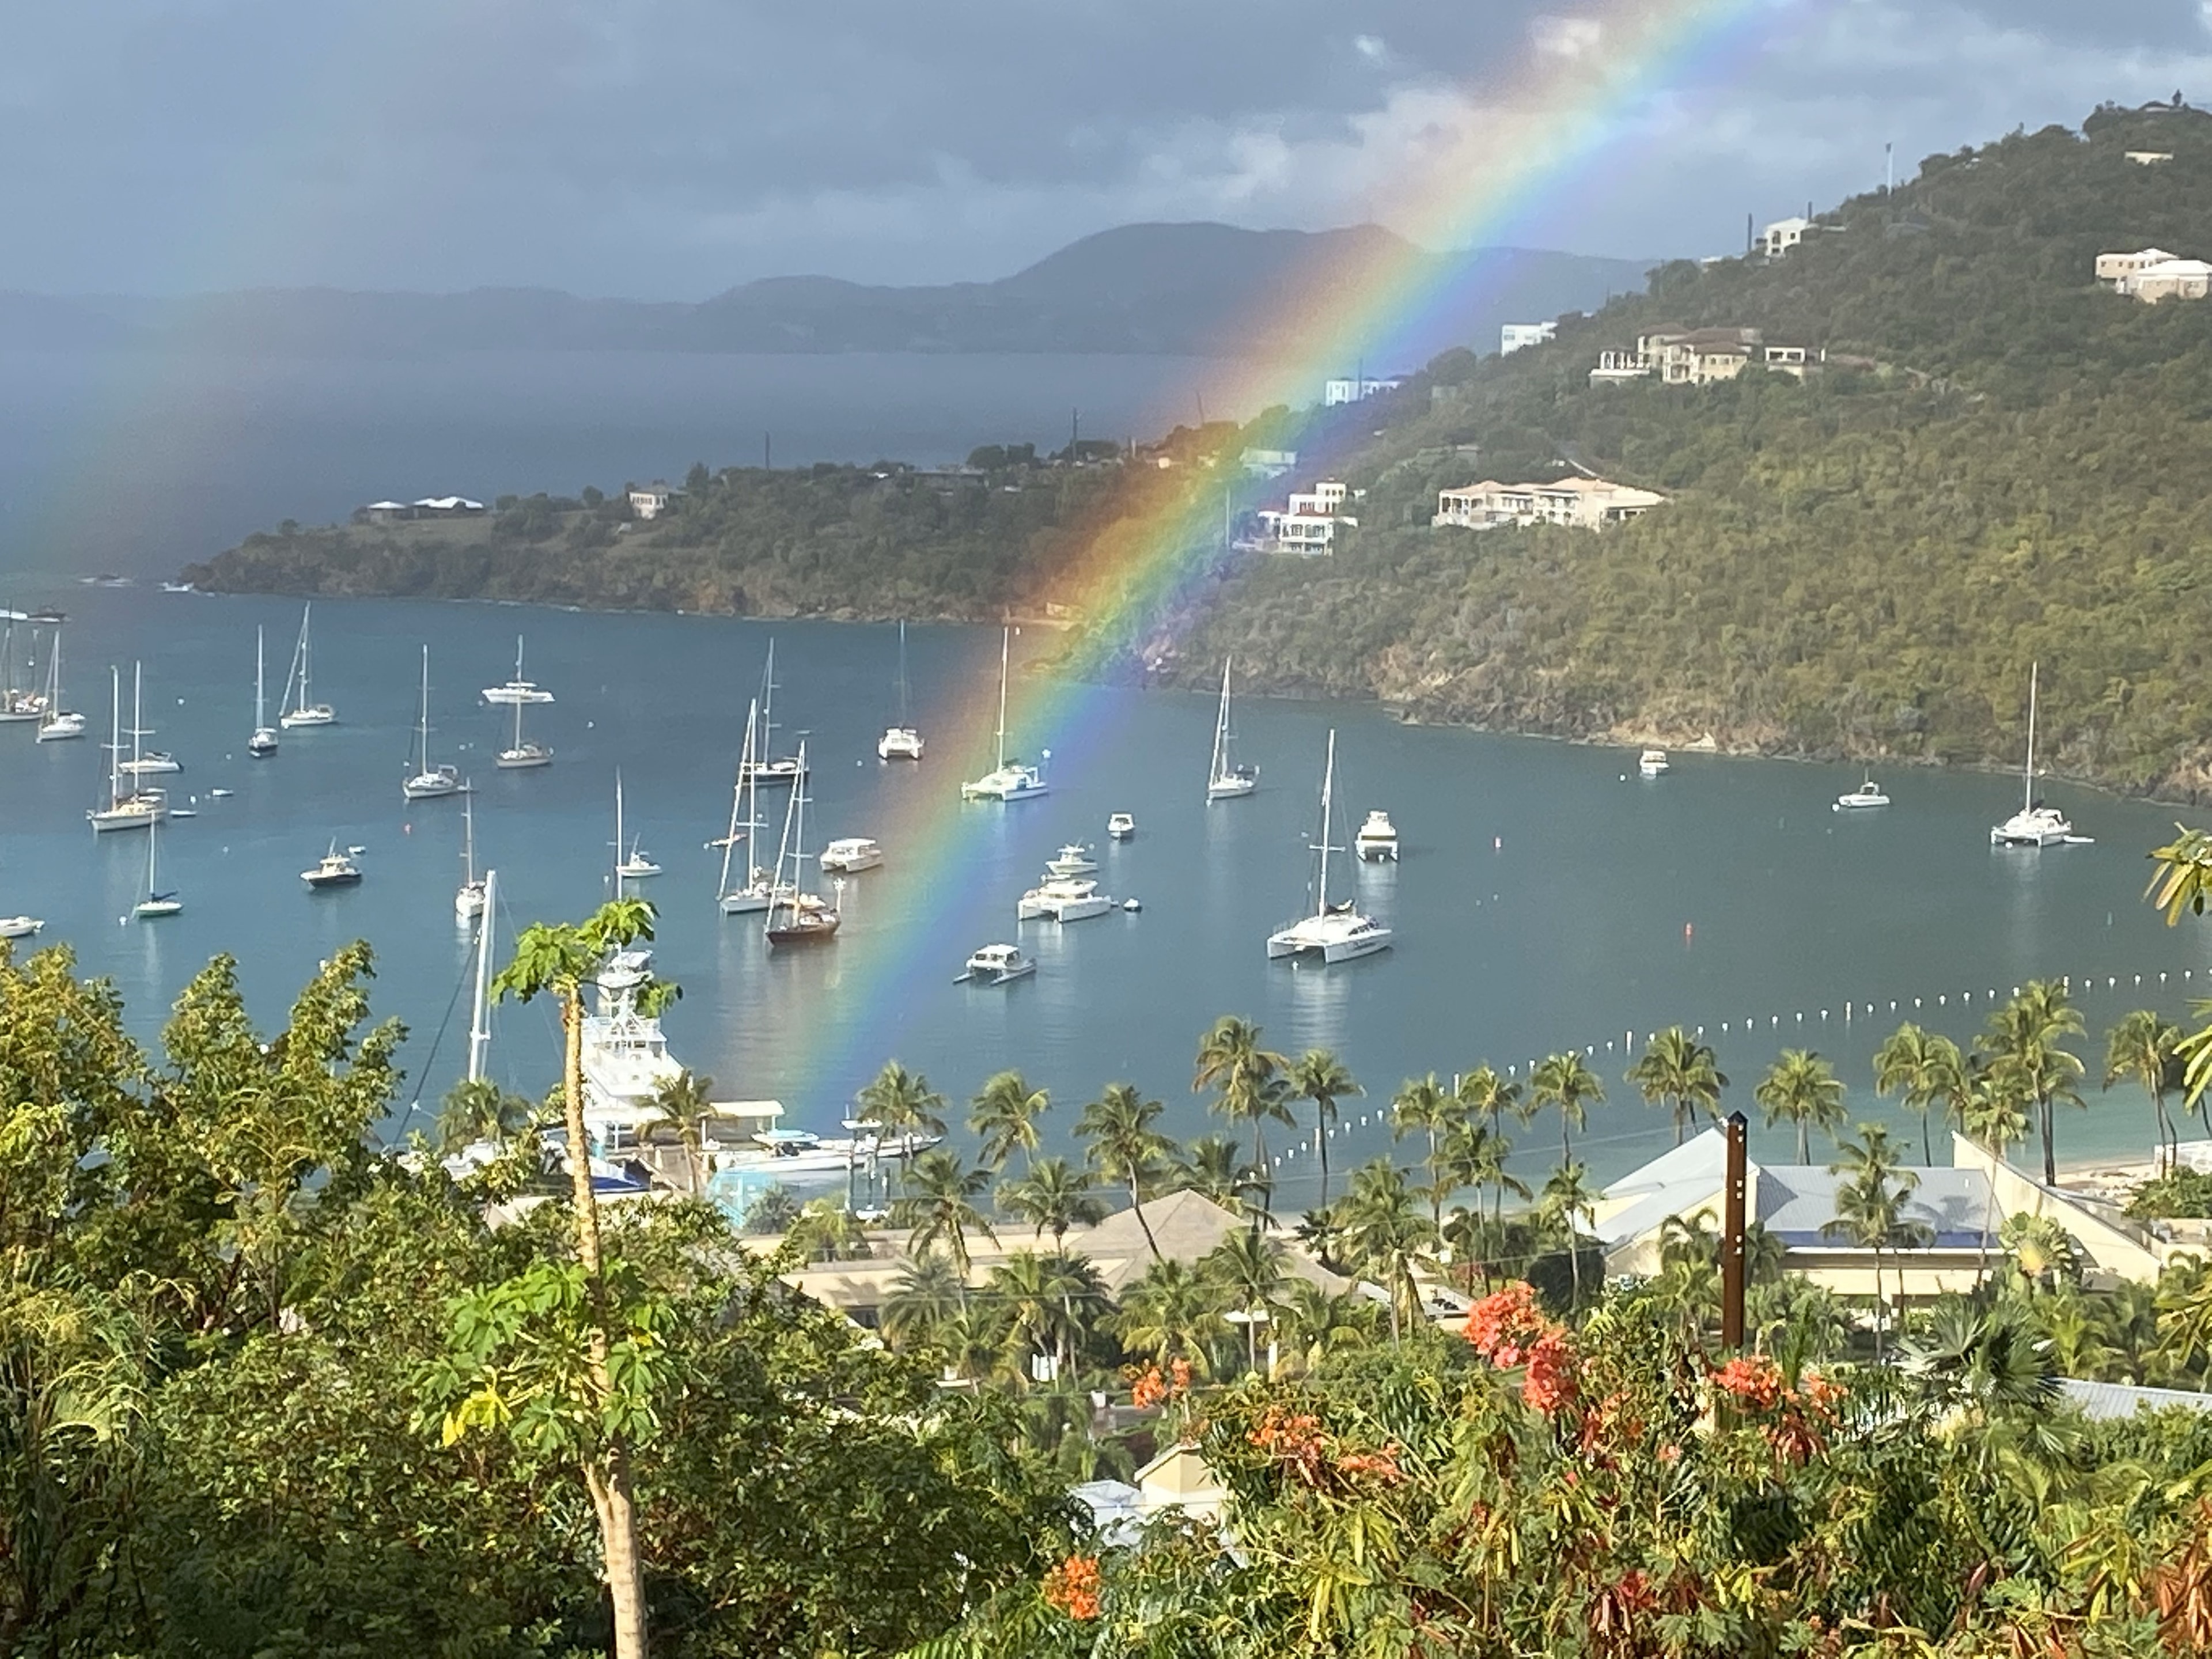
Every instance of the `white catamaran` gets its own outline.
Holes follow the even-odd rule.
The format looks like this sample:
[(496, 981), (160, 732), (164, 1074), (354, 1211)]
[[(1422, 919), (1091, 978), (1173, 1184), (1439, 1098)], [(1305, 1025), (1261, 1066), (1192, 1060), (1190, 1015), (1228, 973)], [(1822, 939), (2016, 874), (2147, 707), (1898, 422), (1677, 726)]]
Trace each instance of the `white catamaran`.
[(1233, 755), (1235, 738), (1231, 716), (1231, 661), (1225, 658), (1206, 794), (1209, 802), (1249, 795), (1256, 789), (1259, 773), (1255, 767), (1237, 763)]
[(254, 723), (246, 747), (250, 755), (257, 758), (264, 758), (276, 754), (279, 746), (278, 732), (268, 725), (265, 717), (264, 665), (264, 629), (257, 625)]
[(523, 677), (524, 638), (518, 635), (514, 676), (502, 686), (485, 688), (481, 694), (487, 702), (495, 704), (550, 703), (556, 700), (553, 694)]
[(2021, 810), (1990, 830), (1991, 846), (2039, 848), (2065, 843), (2074, 839), (2070, 822), (2057, 811), (2034, 799), (2034, 744), (2038, 705), (2039, 665), (2032, 664), (2027, 753), (2023, 780), (2023, 805)]
[(896, 759), (921, 761), (924, 750), (924, 740), (912, 723), (910, 716), (905, 622), (902, 618), (899, 625), (898, 721), (887, 728), (877, 744), (879, 758), (887, 761)]
[(1313, 955), (1327, 964), (1373, 954), (1391, 946), (1391, 930), (1357, 910), (1354, 900), (1332, 906), (1328, 895), (1328, 856), (1335, 849), (1331, 845), (1335, 732), (1330, 730), (1321, 797), (1321, 830), (1316, 850), (1319, 860), (1314, 912), (1269, 935), (1267, 949), (1270, 958)]
[(313, 701), (311, 627), (312, 603), (303, 607), (302, 621), (291, 666), (289, 670), (279, 724), (285, 730), (332, 726), (337, 720), (331, 706)]
[[(961, 785), (963, 799), (990, 799), (1006, 802), (1041, 796), (1049, 791), (1042, 769), (1010, 758), (1006, 754), (1006, 728), (1011, 628), (1002, 629), (1001, 674), (994, 769), (981, 779)], [(1042, 759), (1049, 762), (1050, 750), (1042, 751)]]
[(428, 653), (427, 644), (422, 647), (422, 676), (416, 744), (410, 757), (408, 775), (403, 778), (403, 798), (410, 801), (439, 798), (465, 793), (469, 787), (452, 763), (432, 764), (429, 757), (428, 708)]

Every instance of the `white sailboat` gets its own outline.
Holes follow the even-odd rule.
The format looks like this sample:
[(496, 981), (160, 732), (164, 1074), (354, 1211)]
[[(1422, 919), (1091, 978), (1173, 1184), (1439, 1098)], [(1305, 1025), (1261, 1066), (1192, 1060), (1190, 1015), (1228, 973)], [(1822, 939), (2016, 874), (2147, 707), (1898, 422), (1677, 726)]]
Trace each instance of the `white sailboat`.
[[(820, 896), (806, 890), (803, 874), (805, 805), (805, 745), (802, 740), (798, 753), (801, 773), (790, 798), (775, 876), (777, 890), (765, 915), (763, 932), (771, 946), (824, 942), (834, 937), (842, 921), (838, 908)], [(783, 878), (787, 860), (792, 872), (787, 888)]]
[(1225, 658), (1206, 794), (1209, 802), (1249, 795), (1257, 788), (1258, 769), (1236, 763), (1233, 757), (1234, 734), (1231, 719), (1231, 661)]
[(82, 738), (88, 727), (84, 715), (64, 708), (61, 684), (61, 634), (58, 627), (53, 633), (48, 667), (48, 681), (45, 701), (45, 713), (36, 733), (36, 740), (40, 743)]
[(141, 745), (143, 738), (155, 734), (153, 729), (143, 726), (143, 664), (134, 664), (134, 723), (128, 733), (133, 738), (131, 759), (120, 763), (120, 770), (136, 779), (145, 775), (176, 773), (182, 769), (173, 756), (165, 751), (147, 750)]
[[(21, 613), (10, 612), (0, 634), (0, 723), (25, 723), (41, 720), (46, 711), (46, 697), (27, 685), (18, 686), (15, 676), (16, 658), (13, 645), (15, 626)], [(36, 672), (27, 668), (27, 673)]]
[(2034, 799), (2034, 744), (2038, 708), (2039, 664), (2032, 664), (2030, 702), (2021, 810), (1989, 831), (1992, 847), (2024, 847), (2038, 848), (2067, 842), (2072, 836), (2072, 826), (2062, 813)]
[(549, 694), (542, 696), (511, 699), (514, 708), (514, 729), (511, 744), (496, 752), (495, 767), (503, 769), (526, 769), (541, 768), (550, 764), (554, 753), (548, 746), (532, 740), (526, 740), (523, 735), (523, 710), (529, 702), (549, 702), (553, 700)]
[(410, 773), (403, 779), (403, 797), (409, 801), (441, 798), (466, 792), (468, 787), (454, 766), (449, 763), (433, 765), (429, 758), (428, 710), (428, 646), (422, 647), (422, 676), (416, 752), (410, 755)]
[[(991, 799), (1006, 802), (1042, 796), (1049, 791), (1042, 769), (1007, 757), (1006, 751), (1006, 728), (1011, 628), (1002, 629), (1001, 676), (994, 769), (981, 779), (961, 786), (963, 799)], [(1050, 750), (1044, 750), (1041, 758), (1049, 762)]]
[(327, 704), (313, 701), (311, 627), (312, 603), (303, 607), (302, 623), (287, 680), (279, 724), (285, 730), (325, 726), (337, 723), (334, 710)]
[(779, 786), (795, 782), (804, 775), (804, 763), (800, 756), (773, 757), (775, 723), (773, 719), (774, 693), (777, 688), (774, 677), (775, 641), (771, 638), (768, 645), (757, 745), (752, 759), (745, 763), (747, 778), (757, 784)]
[(125, 794), (122, 782), (126, 769), (122, 758), (119, 683), (119, 670), (112, 668), (111, 738), (107, 749), (111, 757), (109, 799), (106, 806), (89, 809), (86, 814), (95, 833), (143, 828), (167, 816), (166, 792), (159, 788), (145, 788), (134, 782), (131, 793)]
[(264, 629), (257, 625), (254, 724), (246, 747), (250, 755), (257, 758), (264, 758), (276, 754), (279, 746), (278, 732), (268, 725), (265, 717), (264, 665), (265, 649)]
[(910, 719), (905, 621), (902, 619), (899, 625), (899, 665), (898, 680), (899, 709), (897, 723), (887, 728), (877, 744), (879, 758), (887, 761), (896, 759), (918, 761), (923, 757), (924, 741)]
[(488, 1024), (489, 990), (495, 921), (491, 901), (495, 890), (495, 872), (487, 868), (482, 884), (483, 902), (476, 913), (482, 918), (477, 937), (477, 950), (468, 1051), (467, 1081), (482, 1081), (491, 1036)]
[[(778, 891), (774, 872), (759, 867), (753, 860), (763, 824), (757, 815), (757, 778), (751, 765), (756, 757), (759, 705), (757, 699), (749, 708), (745, 736), (733, 792), (729, 829), (720, 843), (724, 854), (718, 890), (720, 908), (723, 915), (752, 914), (767, 910)], [(744, 847), (744, 880), (732, 887), (732, 861), (738, 846)]]
[(523, 677), (524, 641), (520, 634), (517, 639), (517, 653), (514, 677), (503, 685), (483, 689), (482, 695), (487, 702), (497, 704), (550, 703), (556, 700), (553, 694)]
[(663, 873), (662, 866), (641, 849), (635, 837), (629, 841), (625, 853), (623, 784), (620, 773), (617, 769), (615, 786), (616, 815), (614, 846), (617, 861), (615, 866), (617, 892), (624, 881), (648, 878)]
[(454, 908), (457, 921), (465, 924), (483, 914), (489, 902), (489, 878), (480, 879), (476, 875), (473, 860), (473, 823), (472, 797), (465, 797), (465, 842), (464, 848), (465, 881), (456, 891)]
[(1315, 912), (1270, 934), (1267, 946), (1269, 958), (1313, 955), (1327, 964), (1374, 954), (1390, 946), (1392, 930), (1358, 911), (1352, 900), (1332, 906), (1328, 896), (1328, 869), (1331, 844), (1335, 732), (1330, 730), (1321, 797), (1321, 830), (1316, 848), (1319, 861)]
[(134, 906), (132, 915), (138, 920), (144, 921), (173, 916), (181, 912), (184, 905), (175, 891), (165, 893), (159, 891), (156, 877), (158, 825), (150, 822), (148, 827), (147, 896)]

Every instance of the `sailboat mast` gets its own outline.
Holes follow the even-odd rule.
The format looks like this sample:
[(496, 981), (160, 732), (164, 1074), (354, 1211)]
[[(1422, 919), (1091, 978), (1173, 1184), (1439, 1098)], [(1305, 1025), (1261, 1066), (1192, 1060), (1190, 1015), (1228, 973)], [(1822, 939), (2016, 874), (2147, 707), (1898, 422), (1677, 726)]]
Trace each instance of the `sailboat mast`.
[(1006, 719), (1010, 653), (1010, 627), (1002, 628), (1002, 651), (1001, 679), (997, 732), (997, 750), (996, 768), (1003, 769), (1006, 763)]
[(141, 776), (138, 763), (142, 761), (143, 718), (143, 662), (134, 662), (134, 716), (131, 734), (133, 738), (133, 761), (132, 774), (135, 780)]
[(624, 831), (623, 817), (623, 796), (621, 774), (618, 768), (616, 781), (616, 832), (614, 841), (614, 870), (615, 890), (617, 896), (622, 896), (623, 878), (622, 866), (624, 860), (623, 841)]
[(907, 624), (902, 617), (899, 624), (899, 722), (902, 730), (911, 726), (909, 712), (909, 690), (907, 659)]
[(1333, 793), (1334, 757), (1335, 733), (1332, 728), (1328, 735), (1324, 776), (1321, 798), (1321, 846), (1316, 916), (1326, 915), (1328, 910), (1328, 876)]
[(1224, 774), (1228, 724), (1231, 668), (1231, 659), (1225, 657), (1220, 699), (1218, 714), (1209, 784), (1220, 780)]
[(493, 927), (495, 871), (488, 870), (484, 880), (484, 908), (480, 922), (469, 1044), (467, 1080), (472, 1083), (482, 1080), (490, 1036), (487, 1023), (487, 1000)]
[(769, 906), (765, 909), (763, 931), (764, 937), (774, 930), (778, 908), (787, 902), (784, 896), (787, 890), (792, 893), (794, 906), (797, 890), (796, 873), (791, 890), (785, 889), (782, 873), (793, 839), (793, 819), (804, 794), (803, 771), (800, 781), (796, 782), (787, 805), (787, 815), (771, 884)]
[(418, 720), (418, 735), (420, 748), (420, 770), (426, 775), (429, 770), (428, 754), (428, 647), (426, 643), (422, 648), (421, 686)]
[(149, 833), (148, 841), (149, 859), (146, 879), (147, 886), (147, 896), (150, 901), (155, 895), (156, 864), (156, 846), (158, 836), (158, 823), (149, 819), (148, 825)]
[[(732, 811), (725, 844), (719, 892), (726, 896), (730, 892), (729, 869), (738, 839), (740, 812), (744, 811), (749, 788), (752, 790), (757, 802), (757, 786), (751, 776), (755, 757), (754, 748), (758, 707), (757, 699), (749, 708), (747, 725), (737, 779), (733, 789)], [(750, 833), (759, 826), (750, 816), (745, 820), (748, 869), (754, 852)]]
[(768, 648), (764, 682), (759, 752), (757, 757), (757, 764), (764, 763), (772, 753), (775, 726), (773, 720), (774, 666), (775, 641), (771, 637)]
[(303, 607), (302, 628), (299, 645), (301, 695), (298, 706), (303, 710), (312, 706), (311, 683), (311, 628), (312, 602)]
[(257, 732), (265, 727), (264, 708), (265, 704), (264, 684), (264, 629), (258, 624), (257, 629), (255, 726)]
[(475, 881), (473, 864), (473, 830), (472, 801), (471, 798), (465, 797), (465, 875), (467, 884), (473, 884)]
[(120, 802), (120, 782), (119, 667), (111, 666), (111, 741), (108, 746), (111, 757), (111, 777), (110, 809), (116, 807)]
[(2033, 792), (2033, 763), (2038, 696), (2039, 664), (2031, 662), (2031, 696), (2029, 714), (2027, 761), (2024, 780), (2023, 811), (2032, 810)]

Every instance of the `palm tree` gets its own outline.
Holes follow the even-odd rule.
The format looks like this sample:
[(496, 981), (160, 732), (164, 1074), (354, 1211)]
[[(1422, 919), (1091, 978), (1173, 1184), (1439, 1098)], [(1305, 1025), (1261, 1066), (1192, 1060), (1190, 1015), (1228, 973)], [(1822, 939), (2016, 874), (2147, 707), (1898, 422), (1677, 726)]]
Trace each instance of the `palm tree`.
[(1310, 1280), (1293, 1277), (1283, 1288), (1278, 1326), (1281, 1341), (1303, 1369), (1310, 1370), (1334, 1352), (1366, 1346), (1371, 1342), (1376, 1318), (1376, 1304), (1353, 1290), (1333, 1293)]
[[(1283, 1073), (1289, 1064), (1285, 1056), (1260, 1047), (1261, 1027), (1235, 1016), (1222, 1016), (1201, 1040), (1194, 1075), (1194, 1093), (1212, 1087), (1218, 1091), (1212, 1109), (1232, 1122), (1249, 1122), (1253, 1130), (1253, 1168), (1264, 1172), (1268, 1166), (1263, 1126), (1268, 1121), (1294, 1124), (1288, 1103), (1290, 1091)], [(1266, 1210), (1266, 1195), (1262, 1194), (1262, 1214)]]
[(1086, 1158), (1102, 1177), (1127, 1187), (1132, 1208), (1157, 1262), (1162, 1256), (1143, 1212), (1142, 1188), (1148, 1182), (1158, 1181), (1173, 1160), (1173, 1142), (1152, 1127), (1164, 1109), (1160, 1100), (1146, 1100), (1133, 1084), (1119, 1083), (1109, 1085), (1098, 1099), (1085, 1106), (1074, 1134), (1086, 1143)]
[(855, 1216), (842, 1204), (824, 1197), (806, 1201), (787, 1229), (786, 1241), (799, 1247), (809, 1261), (833, 1261), (851, 1255), (866, 1253), (866, 1237)]
[(1200, 1273), (1209, 1278), (1231, 1310), (1243, 1316), (1249, 1371), (1258, 1372), (1256, 1326), (1271, 1317), (1285, 1279), (1281, 1242), (1272, 1235), (1253, 1228), (1231, 1233), (1198, 1264)]
[[(1998, 1162), (2007, 1161), (2010, 1151), (2031, 1133), (2027, 1105), (2016, 1079), (2008, 1073), (1995, 1073), (1977, 1059), (1970, 1061), (1964, 1074), (1967, 1086), (1958, 1111), (1961, 1130), (1967, 1137), (1989, 1150)], [(1978, 1260), (1978, 1285), (1986, 1279), (1990, 1238), (1990, 1206), (1984, 1205)]]
[(1844, 1086), (1827, 1062), (1815, 1053), (1786, 1048), (1754, 1090), (1754, 1099), (1765, 1110), (1767, 1125), (1787, 1121), (1796, 1125), (1797, 1161), (1801, 1165), (1810, 1162), (1809, 1133), (1814, 1126), (1831, 1133), (1844, 1121)]
[(1492, 1189), (1496, 1196), (1492, 1220), (1501, 1223), (1504, 1197), (1509, 1190), (1525, 1202), (1534, 1197), (1530, 1188), (1511, 1173), (1509, 1164), (1513, 1144), (1488, 1124), (1474, 1124), (1465, 1131), (1464, 1161), (1467, 1184)]
[(1095, 1267), (1085, 1259), (1056, 1252), (1048, 1255), (1020, 1249), (989, 1271), (986, 1291), (1004, 1320), (1000, 1369), (1023, 1382), (1030, 1380), (1029, 1357), (1040, 1354), (1054, 1360), (1063, 1375), (1073, 1370), (1076, 1347), (1083, 1337), (1086, 1316), (1106, 1303), (1106, 1293)]
[(1524, 1200), (1531, 1196), (1526, 1186), (1509, 1175), (1505, 1163), (1513, 1146), (1503, 1134), (1503, 1121), (1507, 1114), (1520, 1115), (1521, 1089), (1518, 1084), (1502, 1079), (1486, 1061), (1461, 1076), (1456, 1091), (1462, 1104), (1470, 1115), (1480, 1118), (1487, 1133), (1477, 1145), (1475, 1182), (1494, 1187), (1493, 1221), (1501, 1218), (1504, 1194), (1509, 1187)]
[(1574, 1302), (1579, 1306), (1582, 1294), (1580, 1221), (1587, 1217), (1594, 1221), (1595, 1195), (1585, 1183), (1586, 1165), (1571, 1160), (1554, 1169), (1538, 1197), (1539, 1219), (1562, 1230), (1569, 1255)]
[(1427, 1191), (1431, 1204), (1432, 1228), (1441, 1231), (1443, 1202), (1449, 1194), (1440, 1152), (1441, 1144), (1466, 1120), (1455, 1095), (1446, 1091), (1433, 1073), (1420, 1079), (1408, 1079), (1393, 1099), (1393, 1139), (1401, 1139), (1414, 1129), (1425, 1132), (1428, 1146), (1425, 1164), (1430, 1177)]
[(678, 1137), (686, 1162), (689, 1195), (696, 1199), (703, 1194), (703, 1157), (701, 1127), (712, 1105), (713, 1078), (696, 1074), (686, 1067), (659, 1085), (647, 1103), (656, 1115), (655, 1121), (672, 1127)]
[(1092, 1177), (1064, 1158), (1055, 1157), (1037, 1160), (1021, 1179), (1002, 1184), (995, 1195), (998, 1207), (1032, 1224), (1037, 1237), (1048, 1229), (1054, 1233), (1055, 1250), (1063, 1247), (1065, 1233), (1070, 1227), (1096, 1225), (1107, 1215), (1107, 1205), (1094, 1193)]
[(1531, 1116), (1548, 1108), (1559, 1113), (1562, 1134), (1562, 1164), (1571, 1163), (1571, 1131), (1586, 1125), (1588, 1106), (1604, 1102), (1602, 1084), (1580, 1055), (1570, 1052), (1551, 1055), (1534, 1066), (1529, 1082), (1528, 1104)]
[(1919, 1176), (1901, 1167), (1902, 1162), (1885, 1126), (1864, 1122), (1857, 1125), (1858, 1141), (1839, 1140), (1840, 1160), (1830, 1165), (1830, 1173), (1848, 1177), (1836, 1192), (1836, 1216), (1822, 1224), (1823, 1233), (1844, 1237), (1859, 1248), (1871, 1249), (1874, 1258), (1875, 1362), (1881, 1364), (1883, 1344), (1882, 1251), (1888, 1248), (1907, 1246), (1925, 1239), (1928, 1230), (1903, 1218), (1903, 1201), (1919, 1183)]
[(1212, 1375), (1211, 1346), (1224, 1334), (1215, 1287), (1186, 1263), (1171, 1259), (1156, 1262), (1123, 1291), (1119, 1311), (1111, 1322), (1126, 1350), (1162, 1367), (1177, 1358), (1186, 1359), (1199, 1376)]
[(2056, 1184), (2054, 1104), (2062, 1101), (2080, 1108), (2086, 1105), (2073, 1083), (2086, 1073), (2082, 1060), (2063, 1046), (2065, 1038), (2083, 1034), (2085, 1027), (2080, 1012), (2071, 1006), (2065, 989), (2057, 981), (2032, 981), (1990, 1016), (1985, 1033), (1994, 1066), (2011, 1073), (2025, 1099), (2032, 1103), (2042, 1146), (2045, 1184)]
[(1036, 1120), (1049, 1107), (1048, 1091), (1030, 1089), (1018, 1070), (1006, 1070), (991, 1076), (973, 1099), (968, 1121), (970, 1129), (981, 1138), (980, 1157), (994, 1169), (1003, 1169), (1015, 1150), (1022, 1152), (1026, 1169), (1040, 1142)]
[(996, 1234), (973, 1200), (990, 1185), (987, 1170), (968, 1168), (957, 1153), (940, 1147), (921, 1153), (910, 1163), (903, 1175), (905, 1194), (892, 1205), (891, 1224), (910, 1230), (906, 1249), (909, 1255), (920, 1255), (940, 1245), (948, 1250), (964, 1281), (971, 1263), (966, 1239), (973, 1232), (996, 1243)]
[(1920, 1117), (1923, 1127), (1924, 1164), (1933, 1165), (1930, 1116), (1940, 1108), (1949, 1123), (1961, 1102), (1966, 1062), (1958, 1045), (1946, 1036), (1929, 1033), (1914, 1022), (1901, 1025), (1882, 1045), (1875, 1055), (1875, 1090), (1881, 1096), (1901, 1094), (1901, 1103)]
[(1391, 1335), (1395, 1343), (1401, 1334), (1401, 1314), (1418, 1317), (1421, 1303), (1413, 1269), (1418, 1258), (1438, 1242), (1427, 1218), (1421, 1214), (1403, 1173), (1388, 1159), (1377, 1158), (1354, 1172), (1346, 1194), (1339, 1206), (1343, 1247), (1362, 1276), (1384, 1287), (1389, 1297)]
[(1701, 1111), (1717, 1118), (1717, 1107), (1729, 1079), (1717, 1070), (1716, 1051), (1678, 1024), (1656, 1033), (1627, 1074), (1626, 1080), (1638, 1089), (1648, 1105), (1666, 1105), (1672, 1113), (1675, 1144), (1679, 1146)]
[(447, 1094), (436, 1122), (435, 1145), (441, 1154), (450, 1155), (477, 1141), (501, 1144), (529, 1127), (536, 1114), (528, 1100), (504, 1091), (486, 1078), (456, 1084)]
[(2178, 1137), (2165, 1105), (2166, 1093), (2181, 1085), (2185, 1068), (2177, 1050), (2183, 1034), (2178, 1025), (2164, 1020), (2151, 1010), (2136, 1010), (2125, 1015), (2110, 1030), (2102, 1085), (2106, 1091), (2122, 1079), (2136, 1081), (2149, 1094), (2154, 1109), (2155, 1134), (2160, 1149), (2157, 1174), (2169, 1173), (2178, 1159)]
[(1187, 1146), (1184, 1158), (1172, 1173), (1177, 1188), (1195, 1192), (1236, 1214), (1252, 1214), (1256, 1225), (1261, 1218), (1246, 1195), (1266, 1191), (1270, 1184), (1261, 1170), (1241, 1161), (1242, 1152), (1235, 1141), (1224, 1134), (1200, 1137)]
[(962, 1313), (965, 1294), (964, 1275), (946, 1252), (933, 1249), (909, 1258), (900, 1268), (883, 1304), (878, 1321), (884, 1336), (897, 1348), (933, 1342), (940, 1330)]
[(902, 1144), (902, 1156), (910, 1159), (916, 1134), (942, 1135), (945, 1132), (945, 1097), (931, 1089), (926, 1076), (910, 1072), (895, 1060), (888, 1064), (856, 1097), (859, 1121), (874, 1125), (881, 1136), (897, 1139)]
[(1329, 1172), (1328, 1150), (1330, 1131), (1339, 1117), (1337, 1102), (1344, 1097), (1363, 1095), (1364, 1091), (1331, 1049), (1319, 1048), (1309, 1050), (1291, 1065), (1288, 1079), (1293, 1097), (1312, 1102), (1316, 1112), (1315, 1146), (1320, 1165), (1321, 1184), (1319, 1204), (1324, 1207), (1328, 1202)]

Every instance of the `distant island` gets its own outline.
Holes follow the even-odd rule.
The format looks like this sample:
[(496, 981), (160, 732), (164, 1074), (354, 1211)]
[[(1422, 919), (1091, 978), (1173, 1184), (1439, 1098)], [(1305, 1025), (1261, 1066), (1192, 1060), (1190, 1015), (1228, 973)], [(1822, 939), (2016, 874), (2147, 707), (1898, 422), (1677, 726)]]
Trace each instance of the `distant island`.
[(2077, 131), (2055, 126), (1923, 162), (1910, 182), (1771, 226), (1745, 257), (1660, 266), (1647, 292), (1557, 319), (1547, 337), (1509, 355), (1455, 348), (1357, 404), (1173, 434), (1156, 446), (1040, 456), (981, 453), (972, 470), (696, 471), (665, 520), (638, 521), (628, 501), (510, 502), (471, 522), (372, 525), (259, 536), (189, 574), (208, 588), (493, 597), (780, 614), (991, 617), (1066, 604), (1067, 574), (1097, 538), (1145, 537), (1176, 507), (1204, 530), (1170, 609), (1070, 616), (1069, 672), (1203, 684), (1233, 651), (1263, 691), (1381, 699), (1415, 718), (1583, 738), (1904, 763), (2019, 764), (2030, 661), (2042, 666), (2042, 760), (2053, 773), (2176, 799), (2212, 799), (2212, 118), (2163, 106), (2096, 111)]

